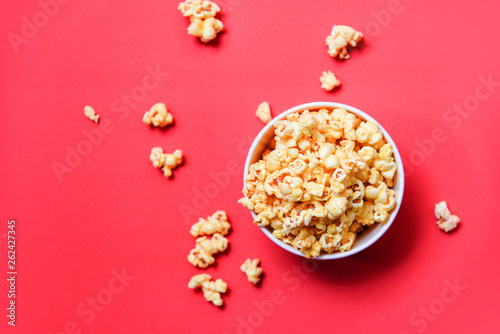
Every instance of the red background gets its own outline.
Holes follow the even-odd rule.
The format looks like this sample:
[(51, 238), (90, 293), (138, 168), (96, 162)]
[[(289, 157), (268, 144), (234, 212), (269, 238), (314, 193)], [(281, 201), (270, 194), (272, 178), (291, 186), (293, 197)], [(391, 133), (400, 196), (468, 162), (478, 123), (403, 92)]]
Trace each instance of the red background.
[[(494, 208), (498, 195), (498, 132), (500, 93), (498, 86), (470, 112), (451, 121), (443, 118), (454, 104), (470, 103), (482, 76), (500, 82), (497, 5), (494, 1), (402, 1), (398, 7), (387, 1), (271, 1), (226, 0), (219, 2), (226, 31), (213, 44), (205, 45), (185, 32), (189, 22), (176, 10), (178, 1), (70, 1), (15, 50), (8, 37), (11, 32), (21, 36), (25, 17), (31, 22), (41, 7), (35, 0), (5, 2), (0, 14), (1, 58), (0, 166), (1, 194), (0, 256), (5, 273), (7, 220), (14, 218), (17, 223), (17, 328), (6, 325), (7, 287), (5, 279), (0, 285), (1, 333), (196, 333), (208, 328), (208, 332), (299, 333), (307, 332), (380, 333), (494, 333), (500, 330), (498, 322), (500, 231)], [(295, 105), (315, 101), (331, 101), (349, 104), (370, 114), (388, 130), (404, 158), (407, 175), (404, 202), (394, 225), (376, 244), (354, 256), (318, 264), (313, 273), (297, 275), (291, 268), (302, 265), (304, 260), (277, 247), (253, 224), (249, 212), (236, 202), (241, 195), (243, 165), (249, 143), (263, 126), (253, 113), (263, 100), (270, 102), (274, 116)], [(206, 272), (227, 282), (231, 291), (224, 297), (225, 306), (222, 310), (206, 302), (201, 293), (187, 289), (190, 276), (204, 272), (190, 265), (185, 258), (195, 242), (188, 232), (191, 224), (219, 209), (226, 210), (231, 221), (230, 248)], [(103, 120), (112, 121), (113, 128), (70, 173), (64, 173), (60, 183), (53, 168), (53, 162), (65, 163), (68, 147), (74, 149), (87, 139), (82, 132), (100, 129), (82, 115), (86, 103), (94, 107)], [(339, 61), (328, 56), (324, 41), (333, 24), (349, 24), (367, 35), (361, 48), (351, 51), (351, 60)], [(89, 297), (104, 296), (114, 274), (122, 269), (135, 278), (90, 320), (76, 311)], [(185, 153), (185, 164), (174, 171), (174, 179), (168, 180), (149, 162), (150, 149), (159, 145), (169, 152), (179, 148)], [(122, 94), (137, 92), (150, 66), (169, 74), (156, 88), (148, 91), (125, 115), (116, 112)], [(176, 122), (165, 130), (149, 128), (141, 122), (142, 114), (158, 101), (166, 103)], [(434, 203), (444, 199), (463, 222), (455, 233), (445, 234), (436, 227), (433, 212)], [(247, 257), (260, 257), (265, 274), (261, 287), (252, 286), (238, 268)], [(339, 90), (329, 93), (321, 90), (318, 78), (326, 68), (335, 72), (343, 84)], [(444, 303), (441, 294), (447, 293), (445, 280), (467, 287), (450, 303)], [(213, 187), (212, 173), (233, 172), (227, 185)], [(256, 307), (282, 291), (281, 300), (263, 313)], [(430, 143), (433, 130), (440, 128), (446, 135), (444, 142)], [(194, 206), (195, 193), (208, 191), (211, 198)], [(435, 313), (427, 318), (419, 314), (421, 307), (432, 308)], [(182, 208), (191, 207), (195, 213), (182, 216)], [(229, 161), (238, 173), (226, 168)]]

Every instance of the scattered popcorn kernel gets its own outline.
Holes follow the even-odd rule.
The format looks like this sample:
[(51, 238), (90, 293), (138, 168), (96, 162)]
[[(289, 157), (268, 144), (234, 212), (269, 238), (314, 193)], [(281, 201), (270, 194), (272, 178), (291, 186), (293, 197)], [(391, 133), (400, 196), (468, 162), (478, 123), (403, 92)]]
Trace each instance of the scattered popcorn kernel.
[(89, 107), (88, 105), (84, 107), (84, 112), (85, 116), (96, 123), (100, 122), (99, 121), (100, 116), (96, 114), (94, 109), (90, 106)]
[(217, 19), (213, 18), (203, 19), (193, 18), (189, 27), (188, 28), (188, 34), (198, 37), (202, 40), (201, 41), (206, 43), (216, 38), (217, 34), (224, 28), (222, 22)]
[(435, 205), (435, 215), (438, 220), (437, 224), (440, 229), (446, 232), (448, 232), (456, 228), (457, 224), (460, 222), (460, 218), (456, 216), (451, 214), (447, 206), (447, 201), (441, 201)]
[(227, 235), (231, 226), (228, 221), (225, 211), (217, 211), (211, 216), (207, 217), (207, 219), (199, 218), (199, 221), (192, 226), (190, 232), (191, 235), (196, 238), (197, 237), (207, 235), (212, 235), (216, 233), (223, 235)]
[(237, 201), (255, 213), (254, 223), (259, 226), (267, 226), (272, 232), (273, 236), (301, 251), (305, 257), (315, 257), (327, 253), (348, 251), (353, 246), (358, 235), (365, 227), (378, 223), (385, 223), (396, 206), (396, 195), (393, 187), (396, 179), (397, 167), (392, 146), (385, 142), (377, 124), (373, 122), (366, 122), (343, 108), (330, 109), (322, 108), (318, 110), (305, 110), (291, 114), (275, 123), (275, 137), (264, 151), (261, 159), (250, 166), (243, 190), (244, 197)]
[(256, 110), (256, 115), (262, 122), (266, 124), (270, 122), (272, 118), (271, 115), (270, 107), (268, 102), (262, 102), (258, 107), (257, 112)]
[(451, 215), (450, 218), (444, 221), (439, 220), (437, 223), (440, 229), (446, 232), (448, 232), (456, 228), (457, 224), (460, 222), (460, 218), (459, 217), (455, 215)]
[(337, 87), (341, 85), (341, 83), (331, 71), (323, 71), (321, 78), (320, 76), (321, 87), (327, 91), (330, 91)]
[(330, 56), (334, 57), (338, 57), (341, 59), (349, 59), (350, 57), (347, 51), (347, 46), (349, 45), (353, 47), (356, 47), (358, 43), (363, 39), (363, 33), (359, 32), (348, 26), (342, 25), (334, 25), (332, 29), (331, 35), (327, 36), (326, 43), (329, 48), (328, 52)]
[(172, 173), (172, 170), (182, 163), (183, 155), (182, 150), (176, 150), (171, 154), (167, 154), (163, 153), (163, 148), (156, 147), (152, 149), (150, 156), (150, 160), (152, 161), (154, 167), (160, 168), (164, 173), (165, 177), (171, 177)]
[(247, 276), (249, 281), (255, 285), (259, 283), (261, 279), (260, 280), (260, 276), (262, 273), (262, 268), (259, 267), (260, 261), (259, 259), (247, 259), (241, 266), (240, 268), (242, 272), (244, 272)]
[(187, 258), (190, 263), (194, 266), (201, 268), (206, 268), (211, 265), (215, 262), (214, 254), (218, 253), (223, 252), (227, 249), (228, 245), (228, 240), (219, 233), (215, 233), (210, 240), (206, 237), (200, 237), (196, 239), (196, 247), (192, 249)]
[(161, 103), (157, 103), (151, 107), (150, 111), (147, 111), (143, 117), (143, 122), (146, 124), (151, 125), (151, 124), (157, 127), (164, 127), (168, 125), (173, 123), (173, 117), (167, 110), (165, 104)]
[(218, 279), (213, 281), (211, 276), (207, 274), (200, 274), (192, 277), (189, 283), (188, 282), (188, 287), (191, 289), (201, 288), (204, 294), (205, 299), (210, 302), (217, 306), (223, 306), (223, 301), (220, 294), (227, 292), (227, 285), (222, 279)]
[(447, 206), (447, 202), (445, 201), (441, 201), (435, 205), (435, 213), (436, 219), (446, 221), (444, 220), (448, 220), (450, 218), (451, 214)]
[(185, 17), (189, 17), (191, 22), (188, 28), (188, 34), (201, 38), (201, 41), (206, 43), (216, 38), (217, 34), (218, 33), (223, 30), (223, 25), (221, 21), (215, 18), (220, 9), (218, 5), (210, 1), (194, 0), (187, 0), (184, 2), (179, 4), (178, 8)]

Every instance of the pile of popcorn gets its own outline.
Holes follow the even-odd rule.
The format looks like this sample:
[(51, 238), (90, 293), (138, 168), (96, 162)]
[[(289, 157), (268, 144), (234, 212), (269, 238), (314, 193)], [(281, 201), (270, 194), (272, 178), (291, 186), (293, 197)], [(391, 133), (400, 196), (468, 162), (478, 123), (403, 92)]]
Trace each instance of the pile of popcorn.
[[(206, 219), (200, 218), (199, 221), (192, 226), (190, 232), (192, 236), (196, 238), (196, 245), (194, 249), (192, 249), (187, 258), (188, 260), (193, 266), (201, 268), (206, 268), (214, 263), (215, 261), (214, 255), (225, 251), (228, 246), (228, 239), (223, 236), (229, 234), (230, 225), (227, 219), (227, 214), (223, 211), (218, 211)], [(206, 236), (212, 235), (210, 239)]]
[[(187, 257), (188, 260), (193, 266), (204, 269), (215, 263), (214, 255), (226, 251), (228, 246), (228, 239), (223, 236), (228, 234), (231, 227), (225, 211), (220, 210), (205, 219), (201, 218), (190, 228), (190, 233), (196, 240), (196, 247), (192, 249)], [(207, 301), (211, 302), (217, 306), (223, 306), (223, 301), (220, 294), (226, 292), (227, 288), (227, 284), (221, 279), (213, 281), (210, 275), (204, 274), (200, 274), (192, 277), (188, 285), (190, 289), (201, 288)], [(260, 263), (259, 259), (248, 259), (239, 267), (247, 276), (249, 281), (255, 285), (259, 283), (262, 272), (262, 268), (259, 267)]]
[(227, 285), (222, 279), (218, 279), (213, 281), (211, 276), (207, 274), (200, 274), (192, 277), (189, 283), (188, 282), (188, 287), (191, 289), (201, 288), (204, 294), (205, 299), (210, 302), (217, 306), (222, 306), (223, 302), (220, 293), (225, 293), (227, 290)]
[(223, 25), (221, 21), (215, 18), (215, 17), (220, 10), (219, 6), (213, 2), (209, 1), (195, 0), (187, 0), (179, 4), (178, 8), (185, 17), (189, 17), (191, 23), (188, 29), (188, 34), (201, 38), (201, 41), (206, 43), (216, 38), (218, 33), (223, 30)]
[(329, 109), (324, 108), (314, 111), (307, 110), (290, 114), (275, 124), (275, 136), (267, 149), (263, 152), (262, 159), (250, 166), (243, 191), (244, 197), (239, 200), (242, 205), (256, 213), (255, 224), (259, 226), (266, 226), (272, 230), (275, 237), (300, 250), (306, 258), (317, 257), (322, 253), (343, 252), (351, 248), (358, 234), (366, 226), (386, 222), (391, 212), (396, 206), (395, 192), (392, 188), (394, 184), (397, 168), (391, 144), (386, 142), (376, 123), (364, 121), (343, 108)]

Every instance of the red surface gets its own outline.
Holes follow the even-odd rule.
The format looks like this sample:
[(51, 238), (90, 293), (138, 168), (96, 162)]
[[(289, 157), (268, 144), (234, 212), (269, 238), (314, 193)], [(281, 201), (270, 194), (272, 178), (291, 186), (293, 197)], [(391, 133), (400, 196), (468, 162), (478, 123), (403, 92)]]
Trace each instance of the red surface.
[[(8, 33), (22, 34), (25, 16), (31, 23), (41, 8), (36, 0), (5, 2), (0, 15), (1, 54), (0, 125), (1, 217), (0, 236), (2, 268), (6, 268), (7, 219), (16, 218), (18, 239), (17, 328), (6, 325), (7, 286), (4, 278), (0, 285), (1, 333), (198, 333), (208, 328), (215, 333), (444, 333), (494, 333), (500, 330), (498, 321), (500, 229), (494, 209), (498, 195), (498, 134), (500, 86), (477, 88), (484, 77), (500, 83), (497, 4), (490, 0), (469, 2), (403, 1), (396, 7), (389, 1), (261, 1), (227, 0), (219, 2), (226, 30), (213, 45), (205, 45), (185, 33), (189, 22), (176, 9), (178, 1), (70, 1), (14, 51)], [(406, 162), (406, 192), (401, 212), (387, 234), (367, 250), (349, 258), (313, 264), (313, 273), (293, 272), (304, 260), (278, 248), (252, 224), (249, 212), (236, 202), (241, 193), (243, 165), (249, 143), (263, 126), (253, 114), (258, 104), (266, 99), (276, 114), (301, 103), (324, 100), (350, 104), (372, 115), (390, 132)], [(186, 288), (190, 277), (203, 271), (190, 266), (185, 257), (195, 242), (187, 230), (199, 216), (205, 217), (219, 209), (226, 210), (233, 227), (229, 252), (218, 257), (217, 264), (206, 272), (227, 282), (230, 288), (221, 310), (206, 302), (201, 293)], [(100, 129), (84, 117), (82, 108), (88, 103), (113, 126), (80, 162), (59, 180), (53, 168), (54, 161), (64, 165), (68, 150), (86, 142), (85, 132)], [(333, 24), (348, 24), (368, 34), (364, 44), (345, 62), (328, 57), (324, 41)], [(148, 156), (153, 146), (183, 150), (187, 159), (171, 181), (151, 166)], [(433, 203), (447, 199), (452, 212), (463, 218), (459, 230), (447, 235), (434, 226)], [(164, 130), (148, 128), (140, 121), (144, 112), (161, 100), (175, 116), (175, 125)], [(130, 107), (120, 101), (122, 94), (138, 93), (149, 66), (169, 74)], [(260, 288), (250, 285), (238, 267), (248, 257), (260, 257), (266, 275)], [(326, 68), (335, 72), (342, 82), (342, 88), (329, 94), (321, 89), (318, 78)], [(118, 292), (108, 294), (110, 282), (115, 292), (120, 286), (112, 274), (123, 269), (133, 278)], [(100, 311), (91, 311), (86, 299), (112, 297)], [(446, 111), (461, 103), (471, 103), (471, 111), (460, 116)], [(441, 129), (447, 139), (429, 144), (435, 129)], [(454, 295), (446, 286), (455, 280), (465, 288)], [(225, 173), (229, 181), (213, 184), (213, 173)], [(469, 97), (477, 91), (489, 96), (480, 101)], [(210, 194), (206, 202), (197, 197), (199, 192)], [(390, 18), (376, 14), (392, 9)], [(191, 208), (193, 213), (182, 215), (181, 209)]]

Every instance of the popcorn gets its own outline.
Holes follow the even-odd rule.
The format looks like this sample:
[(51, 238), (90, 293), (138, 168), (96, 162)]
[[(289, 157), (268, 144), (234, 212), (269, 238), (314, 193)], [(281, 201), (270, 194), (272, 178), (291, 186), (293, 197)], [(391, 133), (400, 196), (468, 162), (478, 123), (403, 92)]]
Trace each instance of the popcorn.
[(358, 43), (363, 39), (363, 33), (359, 32), (348, 26), (342, 25), (334, 25), (332, 29), (331, 35), (327, 37), (326, 42), (329, 48), (328, 52), (331, 57), (337, 57), (337, 56), (341, 59), (349, 59), (350, 57), (347, 51), (347, 46), (349, 45), (353, 47), (356, 47)]
[(151, 125), (158, 127), (164, 127), (168, 125), (173, 123), (173, 117), (167, 110), (165, 104), (161, 103), (157, 103), (152, 106), (150, 110), (145, 113), (143, 117), (143, 122), (146, 124)]
[(328, 70), (323, 72), (321, 78), (320, 76), (321, 87), (327, 91), (330, 91), (337, 87), (341, 85), (341, 83), (332, 72)]
[(435, 205), (435, 215), (438, 220), (446, 221), (447, 220), (450, 218), (451, 214), (447, 206), (447, 202), (445, 201), (441, 201)]
[(392, 146), (385, 141), (376, 123), (364, 121), (342, 108), (327, 109), (322, 108), (318, 110), (306, 110), (288, 115), (275, 124), (274, 138), (264, 152), (261, 159), (250, 166), (243, 190), (244, 197), (237, 202), (256, 213), (254, 223), (259, 226), (268, 226), (275, 237), (296, 248), (306, 257), (316, 257), (322, 253), (341, 252), (350, 250), (359, 234), (365, 227), (378, 223), (385, 223), (396, 206), (395, 192), (392, 188), (397, 172), (397, 167)]
[(455, 215), (451, 215), (449, 219), (445, 221), (438, 221), (437, 223), (440, 229), (446, 232), (448, 232), (456, 228), (457, 224), (460, 222), (460, 218), (459, 217)]
[(183, 3), (180, 3), (178, 9), (182, 12), (183, 16), (193, 16), (199, 19), (204, 19), (214, 17), (220, 10), (219, 6), (211, 1), (193, 0), (187, 0)]
[(314, 235), (310, 230), (306, 228), (302, 228), (299, 233), (292, 242), (292, 245), (303, 253), (306, 258), (316, 257), (320, 255), (321, 250), (321, 246)]
[(339, 217), (347, 208), (347, 203), (348, 203), (347, 199), (341, 196), (334, 194), (333, 194), (327, 202), (325, 206), (328, 212), (328, 218), (332, 220), (333, 220)]
[(172, 177), (172, 170), (182, 163), (183, 155), (182, 150), (176, 150), (171, 154), (167, 154), (163, 153), (163, 149), (159, 147), (156, 147), (152, 149), (150, 156), (150, 160), (152, 161), (154, 167), (160, 168), (164, 173), (165, 177)]
[(260, 263), (260, 259), (247, 259), (241, 266), (240, 268), (242, 272), (244, 272), (247, 276), (249, 281), (255, 285), (259, 283), (261, 279), (260, 280), (260, 276), (262, 273), (262, 268), (258, 267)]
[(461, 221), (459, 217), (451, 214), (447, 206), (446, 201), (442, 201), (435, 205), (435, 215), (438, 220), (437, 224), (440, 229), (446, 232), (448, 232), (456, 228), (457, 224)]
[(380, 140), (382, 140), (383, 136), (381, 132), (378, 129), (378, 125), (374, 122), (368, 121), (370, 122), (363, 122), (361, 123), (356, 131), (356, 135), (357, 139), (360, 143), (367, 143), (371, 145), (375, 144), (376, 143)]
[(393, 150), (392, 145), (388, 143), (385, 143), (380, 149), (379, 158), (384, 161), (389, 162), (390, 162), (394, 161), (393, 154), (394, 153)]
[(201, 236), (208, 235), (212, 235), (216, 233), (223, 235), (227, 235), (231, 226), (228, 221), (225, 211), (217, 211), (211, 216), (207, 217), (207, 219), (200, 218), (198, 222), (193, 225), (190, 230), (190, 234), (195, 238)]
[(188, 34), (201, 38), (201, 41), (206, 43), (216, 38), (218, 33), (223, 30), (223, 25), (221, 21), (215, 18), (220, 9), (218, 5), (210, 1), (194, 0), (187, 0), (184, 2), (179, 4), (178, 8), (185, 17), (189, 17), (191, 22), (188, 28)]
[(85, 116), (96, 123), (100, 122), (99, 121), (100, 116), (96, 114), (94, 109), (90, 106), (89, 107), (88, 105), (84, 107), (84, 112)]
[(394, 177), (397, 167), (395, 162), (389, 162), (382, 160), (375, 160), (373, 165), (376, 169), (380, 171), (383, 176), (387, 179), (392, 180)]
[(192, 277), (187, 286), (191, 289), (201, 288), (207, 301), (212, 302), (216, 306), (223, 306), (223, 301), (220, 294), (227, 292), (227, 285), (222, 279), (218, 279), (213, 281), (211, 276), (207, 274), (200, 274)]
[(256, 116), (264, 123), (266, 124), (270, 122), (272, 118), (271, 115), (271, 113), (269, 103), (265, 102), (262, 102), (258, 107), (256, 112)]
[(202, 42), (208, 43), (210, 41), (216, 38), (218, 33), (223, 30), (223, 23), (219, 20), (212, 17), (205, 19), (191, 18), (191, 23), (188, 29), (188, 34), (195, 36), (200, 38)]
[(187, 258), (190, 263), (194, 266), (201, 268), (206, 268), (214, 263), (215, 259), (213, 255), (220, 252), (224, 252), (228, 246), (228, 241), (225, 237), (218, 233), (215, 233), (210, 240), (206, 237), (200, 237), (196, 239), (196, 247), (192, 249)]

